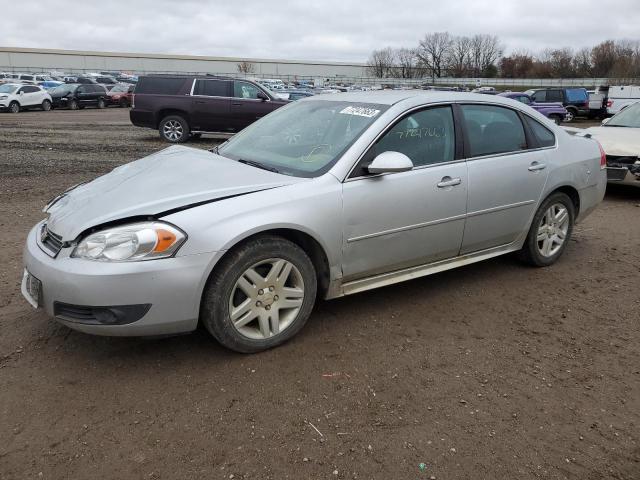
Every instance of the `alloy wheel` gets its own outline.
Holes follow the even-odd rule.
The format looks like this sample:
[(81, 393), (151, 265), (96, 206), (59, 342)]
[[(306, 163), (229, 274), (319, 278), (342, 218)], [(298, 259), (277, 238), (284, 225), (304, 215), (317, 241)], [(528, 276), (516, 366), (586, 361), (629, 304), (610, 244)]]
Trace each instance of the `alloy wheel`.
[(294, 264), (281, 258), (272, 258), (255, 264), (249, 268), (239, 277), (231, 291), (229, 302), (229, 313), (232, 324), (240, 334), (250, 339), (259, 340), (267, 339), (281, 333), (292, 325), (302, 307), (305, 295), (304, 281), (300, 272)]
[(17, 102), (13, 102), (10, 106), (10, 112), (13, 113), (18, 113), (20, 109), (20, 107), (18, 103)]
[(537, 237), (537, 244), (540, 254), (545, 257), (551, 257), (557, 253), (562, 247), (565, 241), (569, 227), (570, 217), (567, 208), (561, 203), (555, 203), (548, 208), (541, 220), (538, 228)]
[(178, 141), (182, 137), (184, 132), (183, 127), (179, 121), (175, 120), (169, 120), (164, 124), (163, 129), (163, 133), (165, 137), (171, 141)]

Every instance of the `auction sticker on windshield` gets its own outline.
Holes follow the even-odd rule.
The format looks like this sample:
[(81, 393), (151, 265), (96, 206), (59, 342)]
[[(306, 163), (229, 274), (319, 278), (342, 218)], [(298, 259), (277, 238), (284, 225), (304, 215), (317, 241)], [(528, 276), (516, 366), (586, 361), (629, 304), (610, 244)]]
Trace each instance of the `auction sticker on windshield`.
[(369, 118), (375, 117), (380, 111), (380, 110), (370, 108), (354, 106), (348, 106), (343, 109), (338, 113), (345, 114), (361, 116)]

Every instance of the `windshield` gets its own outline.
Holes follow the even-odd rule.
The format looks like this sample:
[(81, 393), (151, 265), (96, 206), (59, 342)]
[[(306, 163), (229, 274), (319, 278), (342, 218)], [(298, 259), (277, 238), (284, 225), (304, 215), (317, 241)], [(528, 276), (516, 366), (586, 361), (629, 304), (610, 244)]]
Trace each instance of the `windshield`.
[(328, 171), (346, 150), (389, 106), (383, 105), (336, 101), (309, 100), (290, 104), (275, 111), (242, 131), (231, 139), (218, 150), (220, 154), (235, 160), (252, 162), (285, 174), (302, 177), (316, 177)]
[(611, 119), (605, 126), (627, 127), (636, 128), (640, 128), (640, 101), (628, 107), (621, 111), (613, 117)]
[(20, 85), (8, 84), (3, 84), (5, 85), (0, 85), (0, 93), (12, 93), (19, 88)]
[(76, 90), (78, 86), (77, 84), (64, 84), (59, 86), (58, 86), (52, 90), (52, 93), (58, 95), (58, 94), (63, 95), (72, 92)]

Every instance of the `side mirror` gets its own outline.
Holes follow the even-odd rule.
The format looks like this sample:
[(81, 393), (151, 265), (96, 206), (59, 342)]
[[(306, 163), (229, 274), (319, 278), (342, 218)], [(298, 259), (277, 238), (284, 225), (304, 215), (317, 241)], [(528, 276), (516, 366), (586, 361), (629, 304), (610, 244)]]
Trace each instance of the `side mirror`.
[(21, 89), (19, 92), (19, 95), (23, 95), (24, 93), (23, 89), (22, 91)]
[(258, 91), (256, 98), (263, 100), (261, 101), (265, 101), (269, 100), (269, 98), (264, 92), (260, 91)]
[(393, 151), (387, 151), (376, 156), (372, 162), (367, 168), (368, 172), (372, 174), (389, 173), (409, 171), (413, 168), (413, 164), (409, 157), (402, 153)]
[(606, 117), (608, 118), (604, 118), (601, 123), (602, 126), (606, 125), (609, 121), (610, 121), (611, 117)]

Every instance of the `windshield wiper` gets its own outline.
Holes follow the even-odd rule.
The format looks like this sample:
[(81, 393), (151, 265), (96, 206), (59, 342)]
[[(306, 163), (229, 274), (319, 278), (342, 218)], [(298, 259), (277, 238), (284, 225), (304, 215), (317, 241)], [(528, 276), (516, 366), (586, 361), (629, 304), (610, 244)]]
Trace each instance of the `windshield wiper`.
[(252, 166), (258, 168), (276, 173), (281, 173), (277, 168), (265, 165), (261, 163), (255, 161), (243, 159), (238, 159), (237, 161), (244, 164)]

